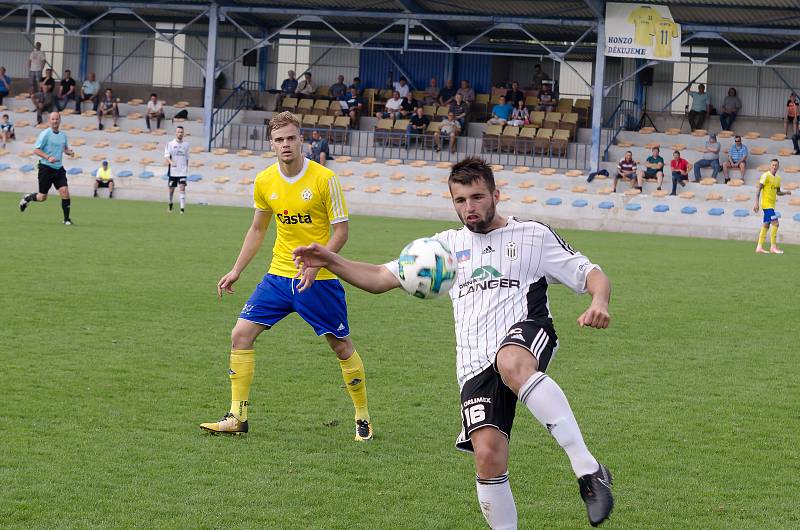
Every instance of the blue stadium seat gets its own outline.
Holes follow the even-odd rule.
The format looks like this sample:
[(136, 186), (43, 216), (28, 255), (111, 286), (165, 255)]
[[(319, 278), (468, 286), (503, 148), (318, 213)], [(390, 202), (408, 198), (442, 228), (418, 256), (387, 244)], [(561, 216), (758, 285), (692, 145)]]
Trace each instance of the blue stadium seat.
[(664, 213), (669, 211), (670, 209), (668, 205), (664, 204), (659, 204), (655, 206), (654, 205), (653, 211), (657, 213)]
[(34, 170), (34, 166), (29, 164), (25, 164), (20, 167), (20, 171), (25, 172), (29, 172)]
[(148, 179), (153, 177), (154, 175), (152, 172), (148, 171), (143, 171), (139, 176), (139, 178), (144, 179)]
[(598, 207), (602, 209), (611, 209), (614, 207), (614, 203), (611, 201), (603, 201), (598, 204)]
[(686, 214), (693, 214), (697, 212), (697, 208), (694, 206), (686, 206), (681, 209), (681, 213)]
[(83, 173), (83, 169), (79, 167), (74, 167), (67, 170), (67, 174), (72, 175), (78, 175)]
[(635, 203), (630, 203), (626, 205), (625, 206), (625, 210), (630, 211), (638, 211), (642, 208), (641, 204)]
[(750, 212), (746, 209), (739, 209), (735, 210), (733, 215), (736, 217), (746, 217), (750, 215)]
[(11, 166), (8, 164), (4, 163), (0, 163), (0, 171), (4, 171), (10, 169)]
[(129, 177), (133, 176), (133, 172), (129, 170), (124, 170), (117, 173), (117, 176), (122, 178)]
[(793, 220), (797, 222), (800, 222), (800, 213), (795, 213), (793, 217)]
[(203, 178), (201, 175), (197, 174), (192, 174), (187, 177), (187, 180), (190, 182), (196, 182), (202, 180)]
[(588, 201), (584, 199), (577, 199), (572, 202), (572, 206), (580, 208), (585, 207), (588, 205)]
[(724, 209), (722, 208), (711, 208), (708, 212), (709, 215), (714, 216), (720, 216), (724, 214)]
[(96, 177), (97, 175), (98, 169), (96, 169), (91, 172), (91, 176)]
[(545, 203), (546, 205), (553, 206), (561, 205), (562, 204), (562, 200), (560, 198), (556, 197), (550, 197)]

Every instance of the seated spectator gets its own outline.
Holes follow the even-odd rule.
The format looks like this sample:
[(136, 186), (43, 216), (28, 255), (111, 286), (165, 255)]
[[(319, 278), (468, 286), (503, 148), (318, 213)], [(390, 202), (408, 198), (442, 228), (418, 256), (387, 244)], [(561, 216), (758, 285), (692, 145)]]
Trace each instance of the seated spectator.
[(401, 98), (405, 98), (409, 93), (411, 87), (407, 84), (407, 80), (404, 76), (400, 76), (399, 81), (393, 83), (394, 90), (398, 92)]
[(434, 148), (437, 152), (441, 150), (442, 146), (442, 138), (447, 138), (449, 141), (450, 152), (453, 153), (456, 151), (456, 140), (461, 131), (461, 123), (456, 118), (455, 114), (449, 111), (447, 116), (441, 123), (439, 131), (434, 132)]
[(471, 105), (475, 99), (475, 93), (467, 80), (461, 80), (461, 87), (458, 89), (457, 94), (460, 94), (467, 105)]
[(106, 89), (104, 98), (100, 102), (97, 113), (98, 125), (99, 131), (104, 129), (102, 122), (103, 116), (111, 115), (113, 119), (113, 126), (116, 127), (119, 116), (118, 99), (114, 97), (111, 88)]
[(520, 99), (522, 100), (518, 100), (517, 104), (514, 108), (509, 123), (513, 126), (521, 126), (526, 125), (530, 123), (530, 117), (529, 112), (527, 108), (524, 103), (524, 99)]
[(333, 100), (338, 100), (347, 93), (347, 87), (344, 81), (344, 76), (340, 74), (337, 78), (337, 82), (329, 87), (328, 96)]
[(505, 95), (506, 101), (510, 104), (516, 109), (520, 101), (524, 103), (525, 98), (525, 94), (520, 90), (518, 81), (513, 81), (512, 84), (511, 89), (508, 90)]
[(712, 178), (716, 179), (720, 169), (719, 156), (721, 146), (717, 140), (715, 133), (710, 133), (709, 138), (705, 144), (702, 158), (696, 161), (694, 165), (694, 181), (699, 182), (701, 177), (700, 172), (701, 168), (708, 167), (712, 167), (713, 171)]
[(661, 190), (663, 179), (664, 160), (660, 155), (660, 151), (659, 147), (653, 147), (651, 151), (651, 155), (647, 158), (643, 168), (639, 168), (637, 171), (637, 179), (638, 189), (642, 191), (643, 187), (644, 179), (657, 179), (657, 190)]
[(2, 147), (5, 148), (7, 143), (15, 138), (15, 132), (13, 123), (10, 120), (8, 114), (4, 114), (0, 122), (0, 141), (2, 141)]
[(792, 123), (792, 132), (800, 130), (800, 116), (800, 105), (797, 94), (791, 93), (786, 105), (786, 111), (784, 119), (784, 134), (789, 137), (789, 124)]
[(698, 85), (698, 92), (691, 91), (689, 86), (685, 90), (692, 97), (691, 105), (687, 106), (688, 114), (688, 120), (692, 131), (698, 129), (702, 129), (706, 118), (710, 114), (711, 106), (709, 97), (705, 90), (706, 86), (702, 83)]
[(549, 75), (542, 70), (541, 64), (536, 64), (534, 67), (534, 72), (532, 82), (532, 88), (536, 90), (541, 90), (544, 82), (545, 81), (550, 79)]
[(500, 96), (499, 101), (501, 102), (492, 108), (492, 116), (487, 123), (493, 125), (505, 125), (511, 117), (514, 110), (514, 108), (511, 104), (507, 103), (505, 96)]
[(727, 95), (724, 100), (720, 112), (720, 121), (722, 129), (727, 131), (731, 130), (732, 125), (741, 109), (742, 105), (741, 101), (737, 95), (736, 88), (730, 87)]
[(627, 151), (624, 156), (624, 158), (619, 161), (616, 174), (613, 183), (613, 192), (617, 192), (617, 184), (620, 179), (628, 179), (632, 188), (634, 187), (636, 180), (637, 164), (633, 159), (631, 151)]
[(52, 112), (55, 107), (54, 83), (45, 83), (44, 81), (40, 84), (42, 91), (34, 96), (33, 101), (37, 111), (37, 124), (42, 124), (42, 114)]
[(11, 88), (12, 79), (7, 75), (5, 67), (0, 67), (0, 106), (3, 102), (3, 98), (9, 96)]
[(552, 89), (552, 83), (549, 81), (545, 81), (538, 95), (540, 104), (536, 107), (538, 111), (542, 111), (549, 112), (554, 110), (556, 106), (556, 99)]
[(406, 142), (407, 147), (411, 145), (411, 135), (417, 135), (422, 136), (430, 123), (429, 117), (425, 116), (423, 108), (420, 106), (416, 108), (414, 113), (410, 119), (410, 122), (406, 130), (407, 135)]
[(347, 108), (342, 107), (342, 115), (350, 117), (351, 128), (356, 130), (358, 122), (358, 118), (363, 108), (363, 103), (362, 98), (359, 96), (357, 87), (351, 86), (348, 93), (342, 96), (341, 101), (345, 101)]
[(414, 113), (417, 106), (417, 102), (413, 98), (412, 94), (409, 92), (406, 96), (402, 98), (401, 103), (401, 107), (399, 113), (400, 119), (409, 119)]
[(391, 99), (387, 100), (385, 104), (385, 110), (382, 112), (377, 112), (376, 117), (380, 119), (385, 118), (400, 119), (401, 116), (400, 111), (404, 99), (400, 97), (399, 92), (394, 91)]
[(449, 112), (453, 113), (463, 129), (470, 109), (469, 105), (463, 100), (463, 96), (461, 94), (457, 93), (454, 100), (450, 105)]
[(55, 101), (58, 112), (65, 109), (70, 101), (74, 101), (76, 111), (80, 109), (77, 99), (76, 90), (76, 82), (71, 76), (71, 70), (64, 70), (64, 76), (60, 82), (57, 97)]
[(679, 183), (682, 187), (686, 185), (686, 180), (688, 180), (688, 161), (682, 158), (680, 151), (675, 150), (673, 154), (673, 159), (671, 162), (672, 186), (671, 196), (677, 196), (677, 187)]
[(362, 92), (361, 82), (360, 77), (357, 76), (353, 78), (353, 82), (351, 84), (348, 88), (349, 89), (355, 88), (357, 92), (357, 95), (361, 96)]
[(114, 185), (113, 176), (109, 167), (108, 160), (103, 160), (100, 168), (98, 168), (95, 179), (93, 196), (94, 198), (98, 197), (98, 188), (109, 188), (109, 198), (113, 200), (113, 193)]
[(440, 90), (438, 101), (441, 106), (448, 106), (455, 101), (455, 96), (457, 92), (452, 79), (448, 79), (445, 84), (445, 87)]
[(319, 130), (313, 129), (311, 134), (311, 138), (307, 147), (306, 148), (306, 156), (307, 158), (324, 166), (330, 158), (330, 154), (328, 141), (321, 136)]
[(298, 82), (295, 76), (295, 72), (292, 70), (288, 70), (286, 79), (284, 79), (280, 87), (280, 91), (282, 92), (284, 96), (290, 96), (294, 95), (297, 90), (298, 86)]
[(309, 98), (314, 96), (315, 90), (311, 78), (312, 76), (310, 72), (305, 72), (303, 75), (303, 79), (299, 82), (295, 91), (295, 96), (302, 98)]
[(438, 100), (440, 93), (438, 82), (436, 78), (431, 78), (429, 85), (425, 90), (425, 95), (423, 101), (423, 105), (431, 105), (435, 104)]
[(77, 111), (81, 113), (81, 106), (83, 102), (90, 101), (92, 102), (92, 110), (97, 111), (100, 98), (100, 84), (96, 80), (95, 72), (90, 72), (87, 79), (82, 84), (80, 97), (77, 103)]
[(52, 74), (52, 69), (48, 68), (45, 71), (45, 76), (39, 84), (39, 92), (44, 93), (45, 91), (44, 87), (46, 85), (50, 87), (50, 91), (53, 95), (54, 98), (56, 94), (55, 85), (56, 84)]
[(735, 136), (734, 143), (729, 150), (727, 159), (723, 166), (724, 183), (729, 183), (728, 170), (735, 168), (739, 168), (741, 175), (741, 179), (744, 180), (747, 160), (749, 153), (747, 147), (743, 145), (741, 136)]
[(145, 119), (148, 131), (151, 130), (150, 120), (152, 119), (156, 120), (156, 128), (160, 128), (161, 121), (165, 117), (162, 104), (158, 99), (156, 93), (152, 93), (147, 104)]

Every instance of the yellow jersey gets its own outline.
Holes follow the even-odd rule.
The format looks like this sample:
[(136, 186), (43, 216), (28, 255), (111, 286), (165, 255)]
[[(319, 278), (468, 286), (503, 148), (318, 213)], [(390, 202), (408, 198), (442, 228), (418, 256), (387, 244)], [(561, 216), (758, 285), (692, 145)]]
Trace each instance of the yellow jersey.
[(112, 178), (111, 176), (111, 172), (110, 168), (104, 170), (101, 166), (97, 171), (96, 178), (105, 182), (110, 180)]
[(662, 18), (654, 24), (655, 43), (654, 50), (654, 56), (660, 58), (671, 58), (673, 53), (672, 48), (672, 40), (679, 37), (678, 26), (671, 20), (666, 18)]
[[(257, 174), (254, 186), (254, 208), (273, 214), (277, 227), (277, 233), (269, 274), (293, 278), (297, 273), (292, 256), (292, 251), (297, 247), (315, 242), (321, 245), (326, 245), (330, 237), (330, 225), (348, 220), (348, 213), (343, 192), (337, 176), (330, 170), (315, 162), (305, 159), (301, 172), (293, 178), (288, 178), (282, 174), (278, 162)], [(335, 275), (325, 269), (320, 269), (316, 279), (335, 279)]]
[(769, 171), (762, 174), (759, 181), (762, 185), (760, 204), (762, 209), (774, 209), (776, 205), (777, 195), (778, 190), (780, 189), (781, 179), (779, 175), (774, 175)]
[(656, 10), (651, 7), (644, 6), (640, 6), (629, 14), (627, 22), (635, 25), (635, 32), (634, 43), (638, 46), (651, 46), (654, 33), (654, 26), (655, 22), (660, 16)]

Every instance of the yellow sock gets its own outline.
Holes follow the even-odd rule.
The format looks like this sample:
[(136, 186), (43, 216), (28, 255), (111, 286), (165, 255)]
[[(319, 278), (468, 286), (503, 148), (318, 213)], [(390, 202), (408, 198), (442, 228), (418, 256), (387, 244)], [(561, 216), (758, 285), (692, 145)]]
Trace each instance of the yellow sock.
[(230, 357), (230, 366), (229, 375), (231, 383), (231, 407), (230, 412), (234, 414), (240, 421), (247, 421), (248, 399), (250, 387), (253, 380), (255, 359), (254, 350), (232, 350)]
[(369, 417), (365, 379), (365, 370), (361, 358), (355, 350), (352, 355), (346, 360), (339, 360), (340, 365), (343, 377), (346, 387), (355, 407), (355, 418), (369, 421)]
[(770, 240), (772, 248), (777, 246), (777, 236), (778, 226), (777, 224), (773, 224), (770, 236)]
[(763, 246), (764, 243), (767, 235), (768, 230), (768, 226), (762, 226), (761, 230), (760, 231), (758, 241), (758, 245), (759, 247)]

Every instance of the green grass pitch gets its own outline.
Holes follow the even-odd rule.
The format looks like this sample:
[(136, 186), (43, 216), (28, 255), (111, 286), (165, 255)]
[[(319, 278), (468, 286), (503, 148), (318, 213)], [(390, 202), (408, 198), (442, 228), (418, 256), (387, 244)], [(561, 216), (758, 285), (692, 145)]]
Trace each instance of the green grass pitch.
[[(21, 214), (16, 207), (19, 194), (1, 194), (0, 293), (0, 426), (0, 528), (128, 528), (469, 529), (485, 527), (476, 501), (472, 460), (452, 447), (460, 426), (450, 301), (420, 301), (397, 291), (376, 297), (347, 287), (354, 341), (365, 362), (375, 441), (364, 445), (353, 442), (352, 410), (334, 355), (296, 315), (259, 338), (248, 437), (228, 438), (203, 435), (197, 424), (219, 418), (230, 404), (227, 368), (230, 330), (243, 303), (268, 266), (272, 236), (236, 287), (236, 294), (217, 301), (214, 284), (232, 265), (253, 212), (247, 209), (190, 206), (186, 215), (167, 214), (165, 204), (78, 198), (73, 200), (74, 227), (62, 227), (58, 196)], [(613, 283), (610, 330), (579, 329), (574, 321), (590, 300), (560, 287), (551, 287), (551, 302), (562, 347), (549, 372), (568, 395), (590, 448), (615, 474), (616, 509), (607, 529), (784, 529), (800, 527), (797, 450), (800, 427), (797, 336), (800, 299), (796, 285), (800, 247), (785, 245), (785, 256), (755, 256), (753, 243), (563, 230), (566, 240), (603, 266)], [(510, 474), (522, 528), (589, 528), (567, 458), (543, 428), (521, 406), (511, 443)], [(345, 256), (378, 263), (392, 258), (410, 240), (445, 228), (449, 223), (354, 216)]]

